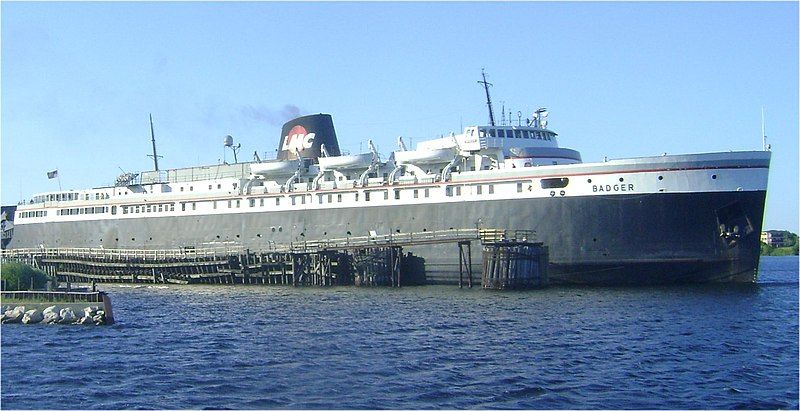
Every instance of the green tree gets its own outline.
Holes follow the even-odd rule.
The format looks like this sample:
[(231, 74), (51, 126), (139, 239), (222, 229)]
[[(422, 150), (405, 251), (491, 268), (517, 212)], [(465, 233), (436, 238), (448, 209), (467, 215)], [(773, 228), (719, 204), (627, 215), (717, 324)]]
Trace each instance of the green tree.
[(33, 283), (33, 289), (42, 289), (46, 287), (47, 282), (50, 278), (45, 273), (26, 264), (15, 262), (3, 263), (0, 267), (0, 274), (3, 284), (3, 290), (11, 291), (30, 290)]

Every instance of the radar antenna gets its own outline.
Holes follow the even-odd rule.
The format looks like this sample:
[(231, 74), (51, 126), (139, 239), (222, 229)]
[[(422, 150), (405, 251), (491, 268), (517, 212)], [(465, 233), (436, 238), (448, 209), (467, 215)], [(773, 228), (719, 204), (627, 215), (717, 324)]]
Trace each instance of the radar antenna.
[(493, 85), (487, 82), (484, 69), (482, 67), (482, 73), (483, 81), (478, 81), (479, 84), (483, 84), (485, 91), (487, 100), (487, 104), (489, 111), (489, 116), (490, 126), (495, 126), (495, 122), (493, 112), (493, 110), (488, 87)]
[(152, 114), (150, 114), (151, 137), (152, 146), (153, 152), (153, 154), (147, 156), (153, 158), (154, 162), (155, 171), (159, 171), (158, 160), (158, 158), (163, 158), (163, 156), (161, 156), (157, 155), (155, 138), (154, 137), (154, 129), (153, 125)]

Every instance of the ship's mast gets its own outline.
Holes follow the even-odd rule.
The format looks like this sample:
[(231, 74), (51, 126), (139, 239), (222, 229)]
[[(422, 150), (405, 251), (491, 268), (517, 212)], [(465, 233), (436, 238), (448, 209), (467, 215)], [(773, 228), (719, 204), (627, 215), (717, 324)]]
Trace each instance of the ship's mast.
[(156, 146), (154, 135), (154, 129), (153, 125), (152, 114), (150, 114), (151, 137), (151, 138), (153, 153), (152, 155), (147, 155), (153, 158), (154, 162), (155, 171), (159, 171), (158, 160), (159, 157), (162, 157), (157, 155)]
[(494, 119), (493, 110), (488, 87), (493, 85), (487, 82), (485, 74), (484, 69), (482, 69), (482, 73), (483, 81), (479, 81), (478, 84), (483, 84), (485, 91), (487, 100), (487, 104), (489, 111), (489, 120), (491, 126), (495, 126), (495, 121)]

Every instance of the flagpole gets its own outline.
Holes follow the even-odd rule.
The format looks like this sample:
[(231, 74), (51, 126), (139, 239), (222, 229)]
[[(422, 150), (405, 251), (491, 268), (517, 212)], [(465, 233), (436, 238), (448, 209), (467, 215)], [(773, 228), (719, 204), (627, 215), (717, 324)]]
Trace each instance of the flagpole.
[(62, 191), (62, 188), (60, 178), (60, 174), (58, 172), (58, 168), (56, 168), (56, 176), (58, 180), (59, 186), (59, 191)]

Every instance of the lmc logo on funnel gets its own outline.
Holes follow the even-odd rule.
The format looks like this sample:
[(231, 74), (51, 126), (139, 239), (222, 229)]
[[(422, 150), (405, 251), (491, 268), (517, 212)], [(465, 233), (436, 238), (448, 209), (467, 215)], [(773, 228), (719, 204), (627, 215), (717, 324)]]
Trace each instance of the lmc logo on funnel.
[(287, 150), (291, 152), (301, 151), (312, 147), (315, 136), (315, 133), (308, 133), (304, 127), (300, 125), (295, 125), (284, 138), (283, 144), (281, 149), (285, 151)]

